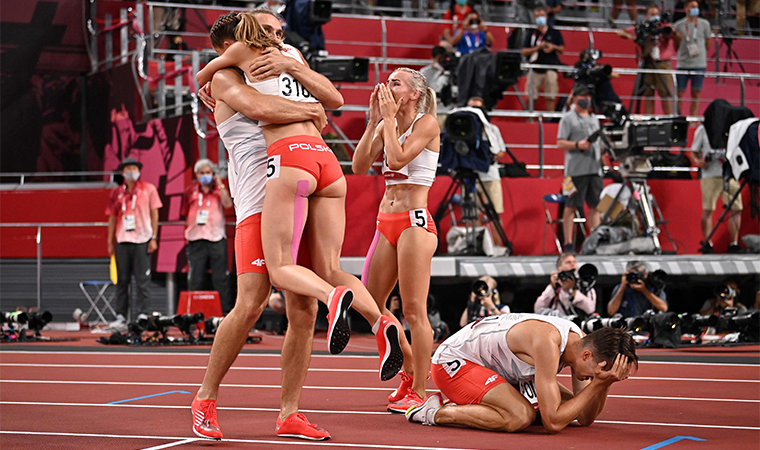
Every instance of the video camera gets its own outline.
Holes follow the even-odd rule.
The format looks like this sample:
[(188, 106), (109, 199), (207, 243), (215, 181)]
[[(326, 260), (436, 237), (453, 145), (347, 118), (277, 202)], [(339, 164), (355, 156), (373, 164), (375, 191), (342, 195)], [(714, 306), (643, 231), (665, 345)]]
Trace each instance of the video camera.
[(638, 24), (637, 23), (635, 30), (636, 34), (635, 39), (636, 44), (643, 49), (646, 47), (647, 41), (649, 39), (655, 40), (654, 45), (657, 45), (657, 41), (662, 37), (670, 36), (672, 30), (666, 20), (646, 20)]
[(577, 64), (574, 71), (569, 75), (580, 83), (593, 88), (603, 80), (608, 80), (612, 71), (612, 66), (608, 65), (597, 65), (597, 62), (603, 55), (600, 50), (590, 48), (586, 48), (581, 53)]

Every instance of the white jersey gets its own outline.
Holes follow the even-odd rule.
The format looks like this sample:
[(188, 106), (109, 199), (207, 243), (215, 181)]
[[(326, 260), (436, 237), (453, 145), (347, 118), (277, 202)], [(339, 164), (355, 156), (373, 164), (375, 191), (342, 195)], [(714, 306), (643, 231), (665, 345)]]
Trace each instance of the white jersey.
[[(297, 102), (310, 102), (314, 103), (319, 102), (304, 86), (289, 73), (286, 72), (277, 77), (262, 81), (252, 82), (246, 76), (246, 82), (249, 86), (253, 87), (262, 94), (278, 96)], [(289, 45), (283, 45), (282, 54), (293, 59), (304, 65), (304, 62), (297, 50), (293, 47)], [(266, 126), (268, 122), (259, 121), (259, 126)]]
[[(384, 152), (382, 172), (385, 178), (386, 185), (411, 184), (428, 186), (432, 186), (434, 181), (438, 163), (439, 153), (426, 148), (404, 167), (397, 171), (392, 171), (387, 164), (387, 156)], [(398, 138), (399, 145), (403, 145), (411, 134), (415, 123), (425, 115), (419, 112), (407, 131)]]
[(267, 146), (261, 129), (257, 122), (238, 112), (217, 126), (217, 130), (229, 154), (228, 181), (235, 208), (236, 218), (238, 224), (248, 217), (261, 212), (263, 208), (266, 182), (266, 174)]
[[(439, 347), (432, 358), (432, 364), (440, 364), (453, 377), (458, 369), (470, 361), (494, 371), (508, 382), (519, 387), (522, 394), (537, 407), (537, 400), (534, 387), (535, 367), (519, 359), (508, 347), (506, 336), (510, 329), (515, 325), (528, 320), (538, 320), (553, 324), (561, 334), (560, 355), (564, 352), (571, 331), (582, 337), (583, 335), (579, 327), (572, 322), (563, 318), (533, 314), (506, 314), (490, 316), (474, 322), (447, 339)], [(564, 368), (564, 364), (560, 363), (557, 370), (558, 373)]]

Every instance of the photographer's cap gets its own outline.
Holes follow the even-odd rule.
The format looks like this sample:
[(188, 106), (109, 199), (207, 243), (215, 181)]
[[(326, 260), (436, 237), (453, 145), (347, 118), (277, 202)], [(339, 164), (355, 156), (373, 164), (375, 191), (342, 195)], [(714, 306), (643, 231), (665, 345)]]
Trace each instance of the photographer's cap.
[(138, 167), (138, 168), (142, 170), (143, 164), (132, 157), (126, 157), (119, 165), (117, 169), (118, 172), (121, 172), (124, 167), (130, 165), (134, 165)]

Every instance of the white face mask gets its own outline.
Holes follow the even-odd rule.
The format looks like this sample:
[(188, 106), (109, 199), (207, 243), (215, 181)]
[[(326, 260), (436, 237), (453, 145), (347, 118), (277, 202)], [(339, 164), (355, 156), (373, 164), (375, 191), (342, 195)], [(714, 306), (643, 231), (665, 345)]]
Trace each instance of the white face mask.
[(138, 180), (140, 176), (140, 172), (138, 171), (131, 171), (129, 172), (125, 172), (123, 175), (124, 179), (129, 181), (133, 181), (133, 182)]

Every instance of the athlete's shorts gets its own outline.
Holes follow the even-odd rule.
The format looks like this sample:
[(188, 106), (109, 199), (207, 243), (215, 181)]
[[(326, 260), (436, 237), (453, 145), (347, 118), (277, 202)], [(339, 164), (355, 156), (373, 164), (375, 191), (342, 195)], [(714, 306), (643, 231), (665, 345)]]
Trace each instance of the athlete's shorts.
[(317, 181), (316, 191), (319, 191), (344, 177), (339, 163), (334, 153), (321, 138), (303, 135), (279, 139), (267, 148), (267, 180), (279, 177), (280, 167), (289, 167), (301, 169), (311, 174)]
[(379, 213), (377, 219), (377, 229), (389, 242), (392, 246), (396, 247), (399, 238), (403, 231), (411, 227), (421, 227), (437, 236), (437, 229), (430, 213), (426, 208), (417, 209), (398, 213)]
[(445, 396), (458, 405), (479, 404), (486, 393), (495, 387), (507, 381), (495, 372), (485, 367), (471, 361), (462, 359), (456, 359), (449, 362), (432, 365), (432, 378), (435, 384)]
[[(261, 234), (261, 212), (248, 217), (236, 226), (235, 239), (235, 258), (238, 276), (244, 273), (253, 273), (268, 274), (264, 257)], [(297, 261), (298, 265), (309, 268), (311, 267), (311, 262), (305, 235), (300, 242)]]

